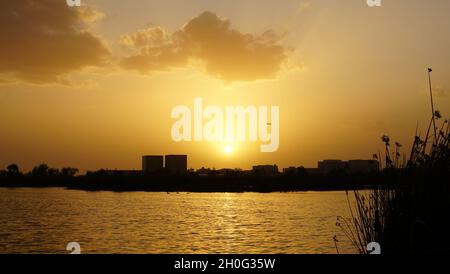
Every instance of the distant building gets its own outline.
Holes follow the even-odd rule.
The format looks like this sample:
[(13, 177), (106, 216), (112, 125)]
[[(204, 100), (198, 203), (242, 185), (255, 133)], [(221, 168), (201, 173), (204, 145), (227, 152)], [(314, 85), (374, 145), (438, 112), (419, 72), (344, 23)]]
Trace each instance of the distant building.
[(246, 176), (252, 176), (254, 174), (253, 170), (242, 170), (241, 173), (241, 175)]
[(222, 168), (224, 169), (220, 169), (216, 171), (218, 176), (228, 176), (233, 175), (235, 174), (235, 170), (234, 169), (226, 168)]
[(311, 175), (318, 175), (323, 173), (318, 169), (320, 168), (305, 168), (305, 170), (306, 174)]
[(347, 166), (347, 170), (348, 168), (349, 173), (355, 174), (356, 173), (365, 174), (369, 173), (376, 172), (379, 170), (379, 165), (378, 161), (374, 160), (349, 160)]
[(163, 170), (163, 163), (164, 157), (161, 155), (148, 155), (142, 157), (142, 172), (145, 174), (153, 173), (158, 172)]
[(166, 155), (165, 158), (165, 170), (169, 172), (170, 173), (182, 174), (187, 172), (187, 155)]
[(203, 167), (201, 168), (196, 171), (197, 175), (202, 176), (207, 176), (211, 175), (212, 171), (210, 168), (205, 168)]
[(337, 160), (324, 160), (318, 162), (318, 169), (317, 167), (318, 174), (327, 174), (335, 170), (339, 170), (344, 171), (350, 174), (366, 174), (376, 172), (379, 170), (379, 162), (375, 160), (351, 160), (347, 161)]
[(265, 176), (269, 175), (274, 175), (278, 174), (278, 166), (276, 165), (259, 165), (257, 166), (253, 166), (253, 173), (259, 175), (265, 175)]
[(320, 173), (325, 174), (329, 173), (334, 170), (341, 170), (346, 169), (346, 162), (345, 162), (341, 160), (324, 160), (318, 162), (318, 168), (320, 172)]
[(297, 168), (295, 167), (290, 167), (286, 168), (283, 168), (283, 174), (288, 175), (296, 175), (297, 173)]

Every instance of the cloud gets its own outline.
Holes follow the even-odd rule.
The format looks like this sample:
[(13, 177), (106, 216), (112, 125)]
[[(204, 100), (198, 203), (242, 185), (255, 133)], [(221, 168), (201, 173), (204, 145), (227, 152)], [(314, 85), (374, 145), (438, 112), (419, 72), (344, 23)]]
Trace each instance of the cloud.
[(87, 30), (90, 23), (100, 18), (102, 14), (94, 9), (86, 7), (68, 7), (64, 1), (58, 0), (16, 0), (12, 1), (0, 1), (0, 77), (5, 82), (21, 81), (40, 84), (49, 83), (67, 83), (66, 77), (69, 73), (81, 70), (86, 67), (104, 65), (110, 57), (110, 51), (104, 42)]
[(132, 34), (124, 35), (121, 37), (120, 42), (123, 45), (130, 47), (135, 47), (140, 48), (138, 47), (153, 46), (157, 46), (168, 42), (170, 38), (169, 39), (168, 35), (163, 28), (159, 27), (151, 27), (146, 29), (140, 30)]
[(253, 80), (275, 78), (283, 65), (287, 60), (287, 49), (280, 44), (281, 37), (271, 31), (267, 31), (260, 35), (245, 34), (231, 28), (229, 20), (221, 18), (210, 12), (205, 12), (186, 23), (181, 29), (170, 35), (165, 32), (161, 27), (154, 27), (141, 30), (134, 33), (122, 36), (121, 43), (126, 46), (135, 50), (135, 53), (122, 59), (120, 64), (124, 69), (136, 70), (142, 73), (150, 73), (154, 71), (165, 71), (177, 68), (185, 67), (193, 63), (203, 63), (207, 73), (226, 82), (241, 81), (255, 81)]

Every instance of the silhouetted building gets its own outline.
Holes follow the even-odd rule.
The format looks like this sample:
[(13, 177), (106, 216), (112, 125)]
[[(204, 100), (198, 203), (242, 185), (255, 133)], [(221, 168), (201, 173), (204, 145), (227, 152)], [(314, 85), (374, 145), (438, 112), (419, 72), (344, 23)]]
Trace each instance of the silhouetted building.
[(350, 160), (349, 162), (348, 160), (347, 168), (349, 172), (353, 174), (358, 173), (365, 174), (370, 173), (377, 172), (379, 168), (379, 164), (378, 161), (374, 160)]
[(274, 175), (278, 174), (278, 166), (276, 165), (259, 165), (257, 166), (253, 166), (253, 173), (259, 175), (266, 175), (264, 176), (270, 175)]
[(243, 174), (243, 171), (240, 169), (234, 168), (236, 169), (228, 168), (218, 169), (217, 172), (218, 176), (239, 176)]
[(290, 167), (286, 168), (283, 168), (283, 174), (288, 175), (296, 175), (297, 173), (297, 168), (295, 167)]
[(148, 155), (142, 157), (142, 172), (145, 174), (153, 173), (158, 172), (163, 170), (163, 163), (164, 157), (159, 155)]
[(325, 174), (332, 172), (330, 171), (338, 170), (342, 170), (346, 169), (346, 164), (344, 161), (340, 160), (324, 160), (318, 162), (318, 168), (320, 172), (320, 173)]
[(320, 168), (305, 168), (305, 172), (309, 175), (318, 175), (323, 173), (318, 169)]
[(317, 168), (319, 174), (328, 174), (333, 171), (343, 171), (350, 174), (366, 174), (376, 172), (379, 170), (379, 165), (378, 161), (374, 160), (351, 160), (347, 161), (337, 160), (324, 160), (318, 162), (318, 170)]
[(165, 158), (165, 170), (169, 172), (170, 173), (178, 173), (176, 174), (182, 173), (186, 173), (187, 171), (187, 155), (166, 155)]
[(213, 170), (209, 168), (205, 168), (203, 167), (201, 168), (196, 171), (197, 175), (202, 176), (207, 176), (211, 175), (212, 171)]
[(242, 170), (241, 173), (243, 176), (250, 176), (254, 175), (254, 174), (253, 170)]

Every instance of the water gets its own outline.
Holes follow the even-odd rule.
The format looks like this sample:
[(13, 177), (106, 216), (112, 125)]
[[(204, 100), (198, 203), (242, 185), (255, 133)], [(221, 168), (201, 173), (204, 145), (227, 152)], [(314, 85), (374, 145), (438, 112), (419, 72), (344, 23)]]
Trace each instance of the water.
[(354, 253), (355, 251), (335, 224), (337, 215), (348, 216), (348, 207), (345, 192), (311, 192), (262, 194), (258, 193), (181, 193), (177, 194), (137, 192), (116, 193), (112, 192), (90, 192), (52, 188), (47, 189), (0, 189), (0, 253), (68, 253), (65, 246), (70, 242), (78, 242), (81, 246), (81, 253), (296, 253), (336, 253), (333, 236), (338, 235), (340, 253)]

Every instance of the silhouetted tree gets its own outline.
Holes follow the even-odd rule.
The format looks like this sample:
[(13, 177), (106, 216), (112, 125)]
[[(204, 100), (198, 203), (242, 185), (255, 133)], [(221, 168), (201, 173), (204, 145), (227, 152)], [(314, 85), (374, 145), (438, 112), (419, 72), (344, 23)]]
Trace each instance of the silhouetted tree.
[(8, 176), (16, 176), (20, 174), (19, 166), (16, 164), (10, 164), (7, 168), (7, 172)]
[(60, 175), (66, 177), (73, 177), (80, 171), (76, 168), (69, 167), (65, 167), (61, 169)]
[(60, 174), (60, 173), (59, 169), (55, 168), (49, 168), (47, 172), (48, 174), (48, 176), (59, 176)]
[(49, 168), (47, 164), (43, 163), (33, 168), (30, 175), (38, 177), (47, 176), (49, 175)]

